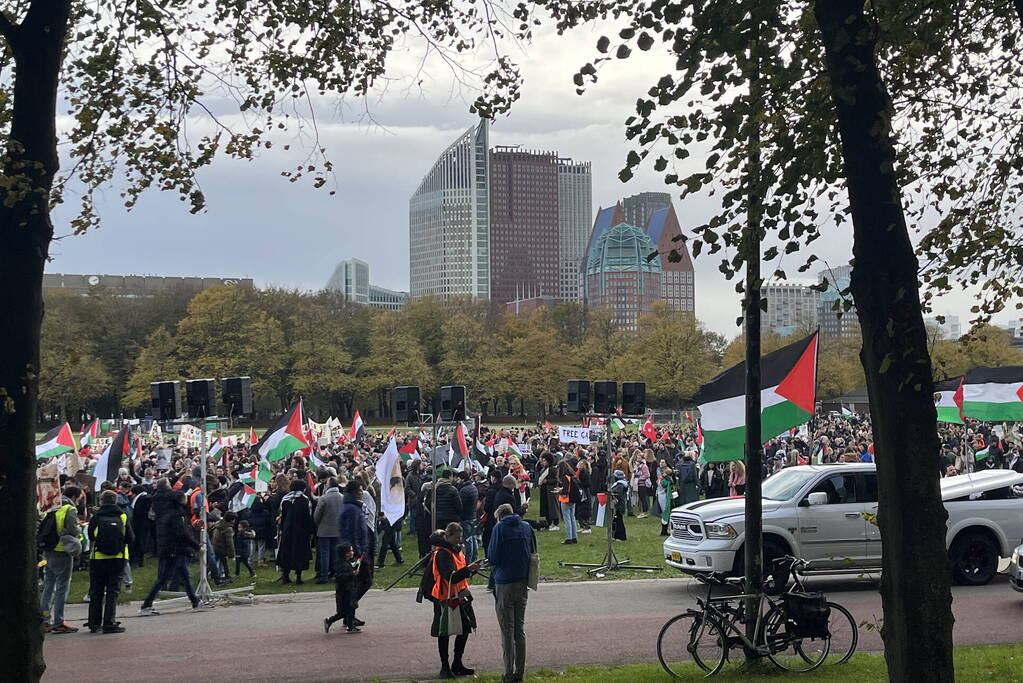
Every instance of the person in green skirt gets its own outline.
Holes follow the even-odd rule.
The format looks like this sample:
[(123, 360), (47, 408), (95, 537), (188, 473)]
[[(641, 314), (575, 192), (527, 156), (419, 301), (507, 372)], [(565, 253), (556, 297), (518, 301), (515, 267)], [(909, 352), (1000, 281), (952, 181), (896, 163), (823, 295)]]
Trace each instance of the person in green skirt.
[(674, 483), (674, 471), (663, 458), (659, 463), (658, 474), (657, 498), (661, 511), (661, 536), (669, 536), (668, 529), (671, 511), (674, 506), (674, 500), (677, 496)]

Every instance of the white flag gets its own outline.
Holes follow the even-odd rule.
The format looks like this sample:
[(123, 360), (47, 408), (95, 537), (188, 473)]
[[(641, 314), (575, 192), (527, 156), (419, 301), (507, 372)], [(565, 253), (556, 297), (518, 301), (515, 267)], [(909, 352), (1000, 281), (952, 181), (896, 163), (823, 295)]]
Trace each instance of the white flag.
[(405, 514), (405, 498), (404, 481), (401, 474), (400, 457), (395, 438), (392, 435), (385, 452), (378, 460), (376, 466), (376, 476), (381, 485), (380, 510), (390, 524), (393, 524)]

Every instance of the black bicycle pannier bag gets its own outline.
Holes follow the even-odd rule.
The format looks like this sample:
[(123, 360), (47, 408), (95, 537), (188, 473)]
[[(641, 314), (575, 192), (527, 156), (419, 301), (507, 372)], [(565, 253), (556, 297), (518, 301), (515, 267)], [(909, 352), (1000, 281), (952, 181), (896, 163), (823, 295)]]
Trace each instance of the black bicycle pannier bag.
[(830, 615), (830, 609), (823, 593), (798, 593), (794, 592), (783, 595), (786, 615), (786, 630), (791, 636), (799, 638), (827, 638), (831, 636), (828, 627)]

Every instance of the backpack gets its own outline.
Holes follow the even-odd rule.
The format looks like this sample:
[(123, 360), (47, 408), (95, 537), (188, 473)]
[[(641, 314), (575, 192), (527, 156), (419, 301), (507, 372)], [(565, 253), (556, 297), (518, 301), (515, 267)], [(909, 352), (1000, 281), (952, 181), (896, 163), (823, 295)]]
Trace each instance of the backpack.
[(424, 597), (431, 602), (433, 602), (432, 592), (434, 587), (434, 570), (433, 572), (436, 551), (431, 551), (430, 559), (423, 565), (423, 573), (416, 599), (417, 602), (421, 603)]
[(94, 543), (95, 550), (104, 555), (115, 556), (123, 554), (125, 547), (125, 528), (120, 517), (103, 516), (97, 518)]
[(57, 510), (51, 510), (40, 521), (37, 530), (37, 547), (41, 550), (51, 550), (56, 547), (60, 539), (60, 535), (56, 527), (56, 514)]

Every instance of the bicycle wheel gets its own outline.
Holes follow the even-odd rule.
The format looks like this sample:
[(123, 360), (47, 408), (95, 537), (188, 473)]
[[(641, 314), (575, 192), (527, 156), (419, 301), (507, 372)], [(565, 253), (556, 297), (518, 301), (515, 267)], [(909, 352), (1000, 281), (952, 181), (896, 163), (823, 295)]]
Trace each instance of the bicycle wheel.
[(826, 602), (831, 611), (828, 624), (830, 635), (830, 648), (826, 663), (831, 664), (843, 664), (849, 660), (856, 650), (858, 643), (858, 627), (854, 618), (846, 608), (834, 602)]
[(826, 659), (830, 646), (830, 638), (798, 638), (789, 634), (786, 628), (786, 619), (784, 607), (778, 604), (764, 618), (764, 642), (768, 645), (767, 656), (780, 669), (797, 672), (805, 672), (810, 671), (822, 665)]
[(657, 641), (657, 652), (660, 663), (666, 672), (674, 677), (690, 676), (695, 673), (689, 663), (693, 662), (708, 676), (715, 674), (724, 666), (727, 640), (719, 623), (712, 618), (699, 611), (690, 610), (671, 619), (661, 628)]

